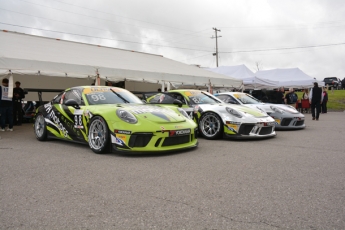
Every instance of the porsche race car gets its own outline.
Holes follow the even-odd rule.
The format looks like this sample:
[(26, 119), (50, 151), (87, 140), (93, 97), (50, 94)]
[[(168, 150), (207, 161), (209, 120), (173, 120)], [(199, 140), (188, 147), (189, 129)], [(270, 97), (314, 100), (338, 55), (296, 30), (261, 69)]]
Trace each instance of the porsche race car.
[(81, 86), (67, 89), (56, 96), (52, 101), (37, 108), (35, 116), (34, 131), (38, 140), (43, 141), (50, 137), (77, 142), (89, 144), (90, 148), (96, 153), (102, 153), (111, 151), (140, 152), (154, 152), (178, 150), (196, 147), (198, 145), (197, 134), (197, 126), (193, 120), (189, 117), (183, 109), (175, 107), (169, 107), (158, 105), (147, 105), (134, 95), (125, 89), (105, 86)]
[(254, 108), (250, 108), (243, 106), (226, 104), (212, 95), (204, 91), (184, 89), (185, 90), (173, 90), (163, 93), (159, 93), (148, 98), (147, 102), (151, 104), (176, 105), (184, 109), (188, 114), (198, 125), (199, 133), (207, 139), (217, 139), (222, 137), (226, 137), (243, 139), (272, 137), (276, 135), (275, 128), (275, 121), (264, 111)]
[(215, 94), (216, 97), (227, 103), (245, 106), (251, 108), (256, 108), (260, 109), (264, 111), (268, 114), (275, 120), (276, 128), (281, 130), (286, 129), (302, 129), (306, 127), (304, 121), (305, 121), (305, 117), (302, 113), (298, 112), (295, 108), (289, 105), (279, 104), (275, 104), (263, 103), (255, 98), (249, 94), (238, 92), (225, 92), (221, 93)]

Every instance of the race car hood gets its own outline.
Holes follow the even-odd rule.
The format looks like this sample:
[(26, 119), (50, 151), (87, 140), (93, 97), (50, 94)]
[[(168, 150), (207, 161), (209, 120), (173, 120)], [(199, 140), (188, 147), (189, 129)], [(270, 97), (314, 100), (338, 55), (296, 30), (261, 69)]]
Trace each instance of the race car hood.
[(120, 106), (120, 107), (131, 113), (136, 116), (139, 120), (148, 120), (157, 123), (184, 122), (186, 119), (183, 115), (178, 113), (171, 109), (157, 105), (132, 105), (124, 104)]
[(203, 105), (203, 104), (196, 106), (198, 107), (202, 110), (205, 111), (209, 110), (216, 111), (224, 113), (229, 113), (226, 111), (226, 107), (232, 108), (243, 113), (247, 116), (252, 116), (258, 118), (268, 117), (268, 114), (256, 108), (251, 108), (243, 106), (238, 105), (228, 104), (223, 103), (221, 104), (207, 104)]
[(285, 111), (286, 112), (293, 114), (298, 114), (299, 112), (295, 109), (288, 105), (280, 104), (273, 104), (265, 103), (262, 103), (258, 104), (246, 104), (245, 106), (253, 108), (259, 108), (263, 110), (267, 113), (272, 113), (274, 112), (271, 107), (272, 106), (276, 107)]

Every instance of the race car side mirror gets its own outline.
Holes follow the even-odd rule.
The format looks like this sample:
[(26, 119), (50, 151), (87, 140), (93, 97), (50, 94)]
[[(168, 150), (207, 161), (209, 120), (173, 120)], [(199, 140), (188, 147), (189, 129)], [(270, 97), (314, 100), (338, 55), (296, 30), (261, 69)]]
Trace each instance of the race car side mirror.
[(178, 107), (182, 107), (183, 103), (179, 100), (177, 99), (176, 98), (173, 102), (174, 105), (178, 105)]
[(72, 99), (68, 99), (64, 104), (67, 106), (71, 106), (77, 109), (80, 109), (79, 105), (76, 100)]

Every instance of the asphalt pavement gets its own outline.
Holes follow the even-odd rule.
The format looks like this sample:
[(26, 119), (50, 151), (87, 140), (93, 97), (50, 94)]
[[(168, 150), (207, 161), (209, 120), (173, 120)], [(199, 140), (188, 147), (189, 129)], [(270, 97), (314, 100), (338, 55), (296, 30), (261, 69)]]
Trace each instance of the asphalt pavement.
[(277, 131), (277, 136), (271, 139), (242, 141), (230, 140), (218, 140), (212, 141), (199, 138), (199, 148), (194, 150), (170, 154), (150, 155), (124, 155), (114, 154), (98, 155), (92, 152), (87, 145), (83, 145), (55, 140), (40, 142), (36, 140), (31, 123), (14, 127), (14, 132), (0, 132), (0, 229), (345, 229), (345, 112), (330, 112), (322, 115), (319, 121), (312, 121), (310, 113), (306, 115), (306, 129), (295, 131)]

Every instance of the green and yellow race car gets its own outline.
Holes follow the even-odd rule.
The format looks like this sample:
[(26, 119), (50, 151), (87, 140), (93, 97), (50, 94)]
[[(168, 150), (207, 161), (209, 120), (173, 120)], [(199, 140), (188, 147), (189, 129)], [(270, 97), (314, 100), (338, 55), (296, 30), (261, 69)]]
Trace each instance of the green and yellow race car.
[(189, 116), (198, 124), (199, 132), (205, 139), (216, 139), (224, 137), (243, 139), (254, 139), (272, 137), (276, 135), (275, 128), (275, 120), (262, 110), (238, 105), (227, 104), (209, 93), (200, 90), (184, 89), (182, 90), (171, 90), (167, 92), (157, 94), (147, 98), (147, 102), (151, 104), (158, 104), (170, 106), (177, 105), (184, 109)]
[(184, 110), (175, 106), (168, 107), (159, 105), (147, 105), (134, 95), (125, 89), (105, 86), (81, 86), (67, 89), (56, 96), (52, 101), (37, 108), (34, 126), (34, 131), (38, 140), (43, 141), (49, 138), (57, 138), (82, 143), (88, 143), (91, 149), (96, 153), (100, 153), (109, 152), (113, 150), (117, 151), (134, 152), (156, 152), (169, 151), (193, 148), (198, 145), (197, 134), (197, 126)]

